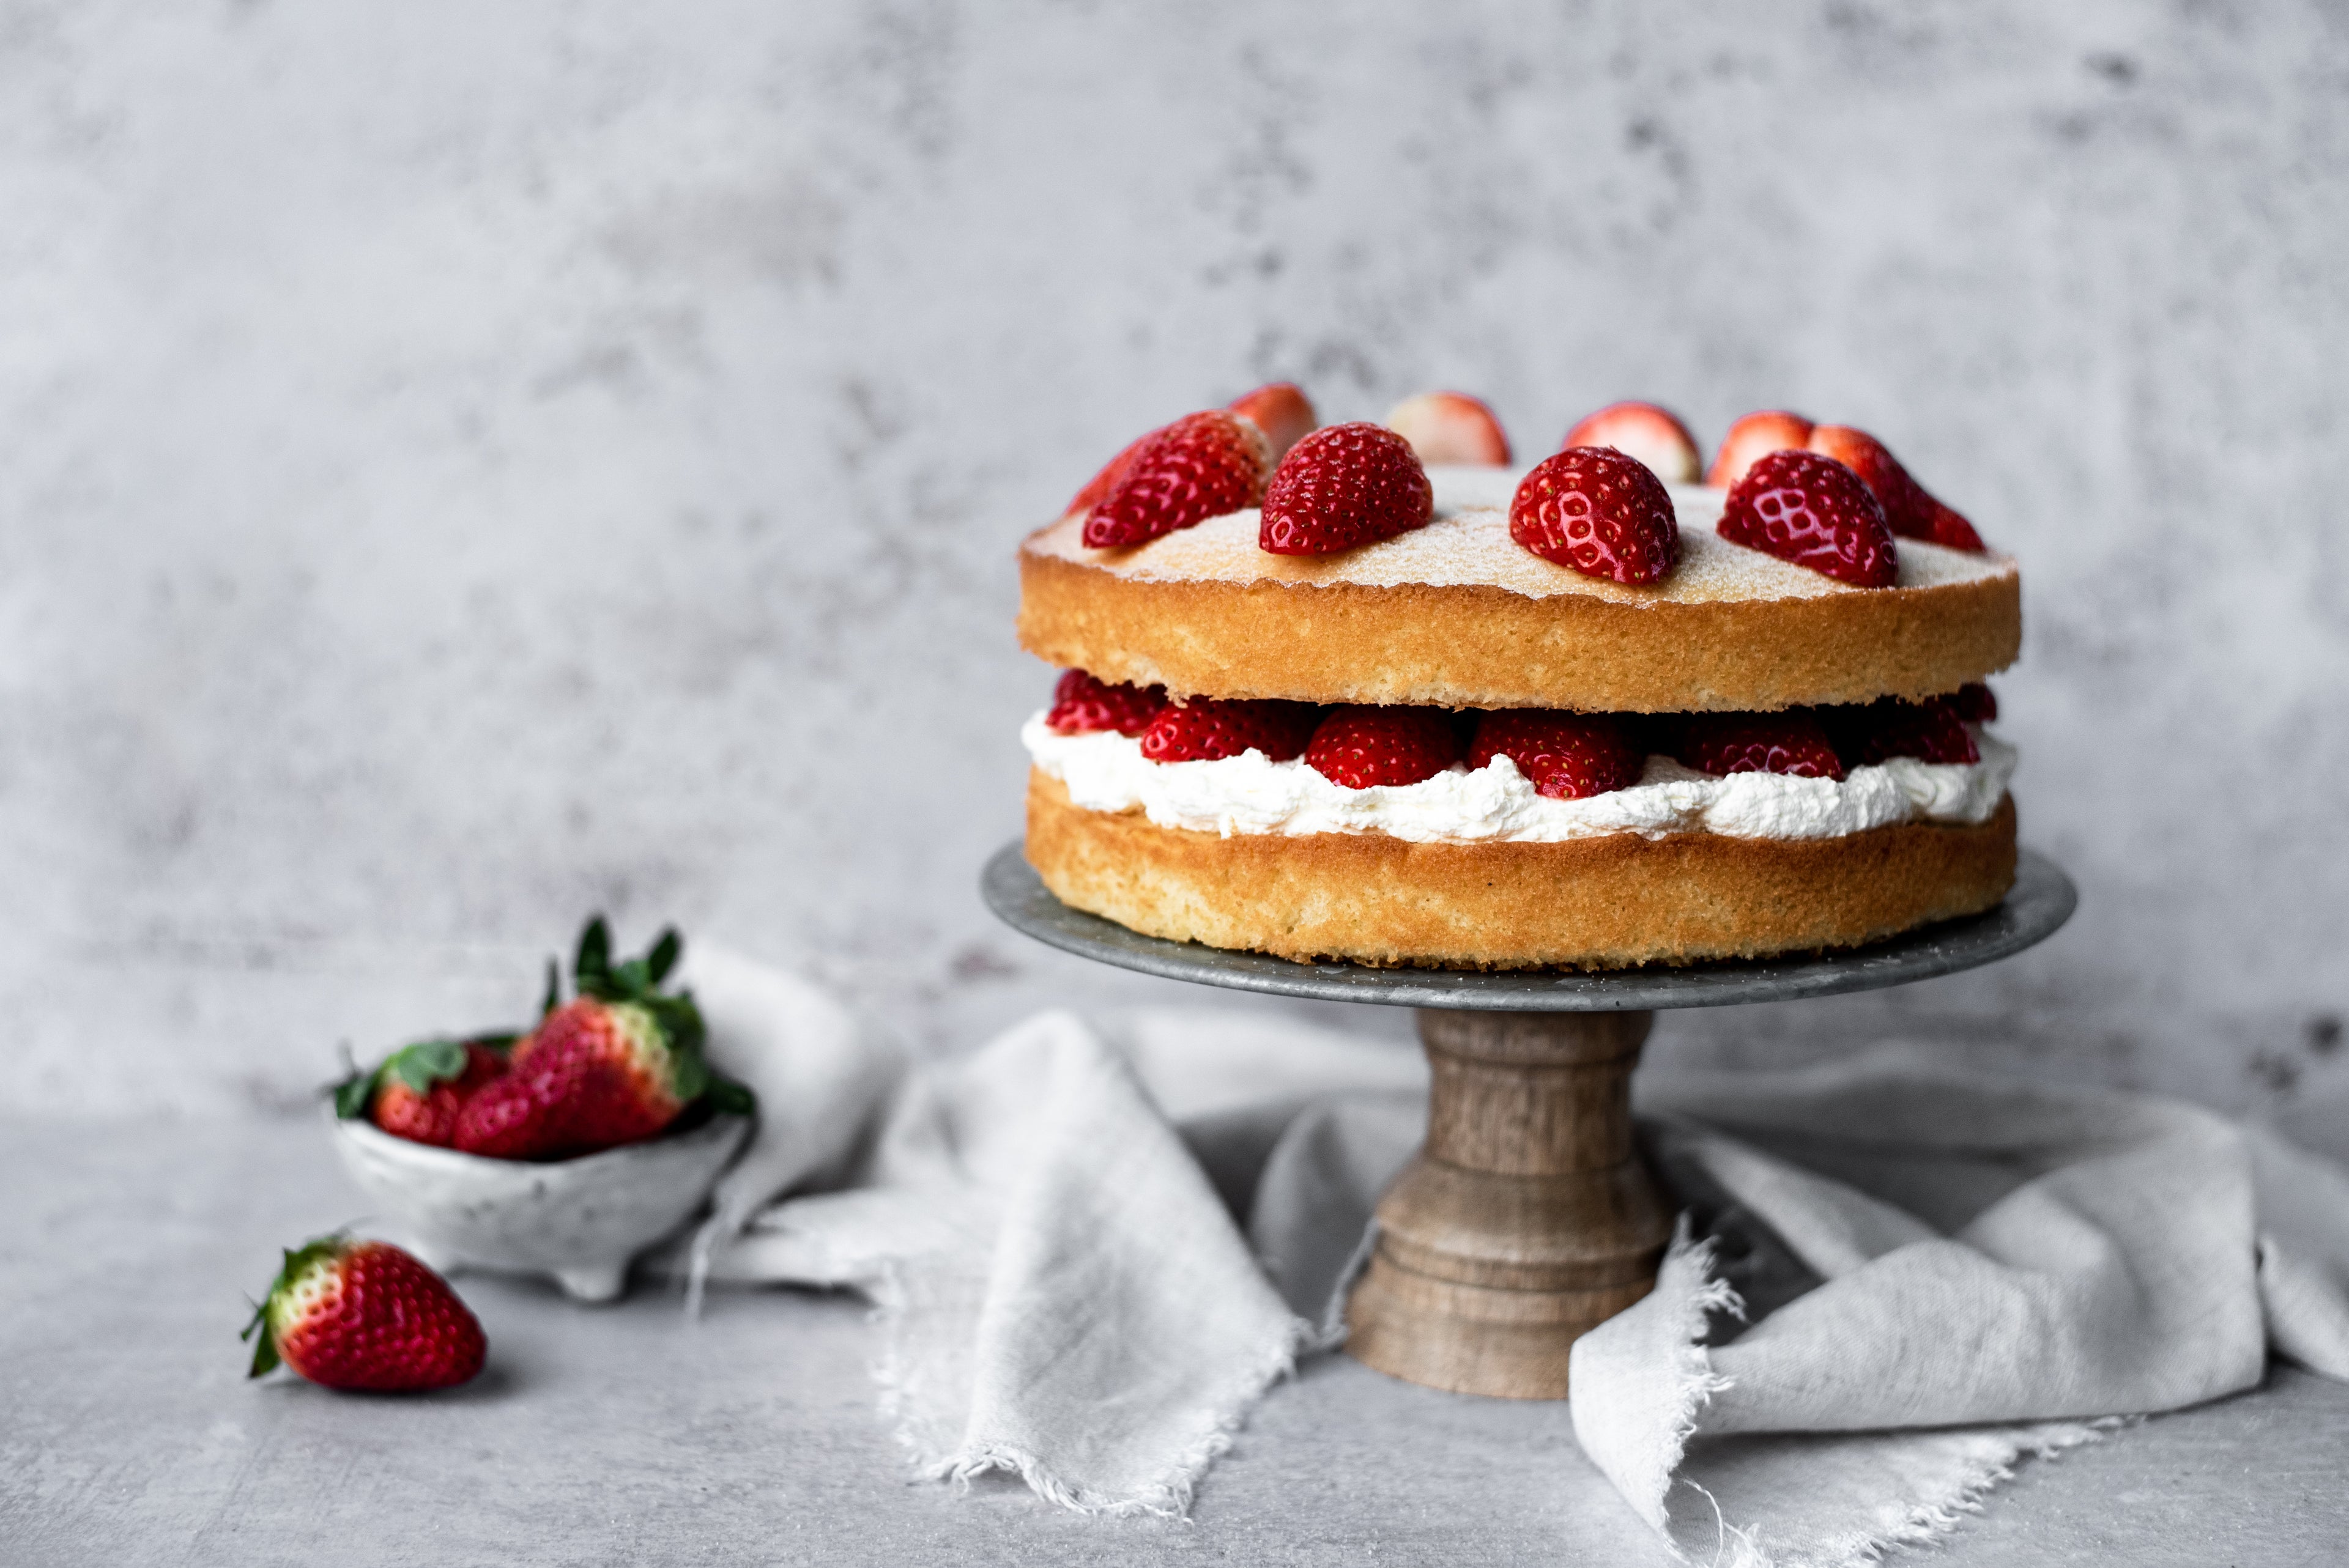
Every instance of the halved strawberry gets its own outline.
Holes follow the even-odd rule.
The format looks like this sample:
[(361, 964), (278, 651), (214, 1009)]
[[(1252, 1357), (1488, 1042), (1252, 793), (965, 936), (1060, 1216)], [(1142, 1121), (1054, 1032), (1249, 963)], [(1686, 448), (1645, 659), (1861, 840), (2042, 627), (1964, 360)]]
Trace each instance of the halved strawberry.
[(1555, 454), (1533, 469), (1517, 489), (1509, 510), (1511, 539), (1529, 552), (1587, 575), (1634, 585), (1652, 583), (1662, 578), (1680, 559), (1681, 542), (1671, 500), (1650, 467), (1614, 449), (1583, 447)]
[(1433, 517), (1432, 488), (1420, 460), (1401, 435), (1365, 421), (1325, 427), (1301, 438), (1284, 459), (1265, 491), (1258, 545), (1268, 553), (1324, 556), (1380, 541), (1424, 526)]
[(1843, 761), (1851, 767), (1881, 763), (1894, 757), (1909, 757), (1931, 763), (1969, 764), (1979, 761), (1979, 751), (1954, 703), (1946, 697), (1932, 697), (1918, 703), (1894, 698), (1829, 711), (1830, 728)]
[(1459, 759), (1462, 745), (1447, 710), (1413, 707), (1344, 706), (1332, 710), (1315, 729), (1304, 754), (1306, 765), (1334, 783), (1351, 789), (1414, 784), (1441, 773)]
[(1163, 763), (1216, 759), (1238, 756), (1253, 748), (1275, 762), (1293, 759), (1303, 752), (1319, 717), (1319, 710), (1309, 704), (1275, 700), (1237, 700), (1195, 698), (1163, 708), (1143, 733), (1140, 751), (1146, 759)]
[(1047, 726), (1059, 733), (1113, 732), (1128, 736), (1139, 736), (1168, 701), (1164, 686), (1142, 687), (1125, 683), (1103, 683), (1080, 668), (1064, 671), (1056, 685), (1054, 702), (1046, 717)]
[(1754, 771), (1837, 779), (1845, 778), (1845, 769), (1824, 726), (1816, 717), (1804, 709), (1767, 714), (1699, 714), (1687, 717), (1678, 747), (1678, 758), (1686, 766), (1716, 777)]
[(1163, 427), (1149, 432), (1129, 443), (1095, 474), (1070, 502), (1063, 512), (1087, 512), (1106, 497), (1131, 467), (1134, 458), (1163, 432)]
[(1986, 547), (1967, 520), (1935, 499), (1920, 485), (1880, 440), (1857, 428), (1823, 424), (1812, 430), (1807, 449), (1840, 462), (1858, 475), (1883, 507), (1888, 526), (1895, 535), (1923, 540), (1965, 551), (1981, 552)]
[(1541, 796), (1580, 799), (1636, 785), (1644, 771), (1645, 756), (1613, 717), (1547, 710), (1510, 709), (1487, 711), (1481, 716), (1466, 759), (1471, 771), (1487, 767), (1495, 756), (1508, 756)]
[(1560, 444), (1561, 450), (1582, 447), (1612, 448), (1640, 461), (1667, 483), (1693, 483), (1698, 480), (1702, 462), (1693, 438), (1682, 419), (1658, 405), (1636, 400), (1614, 403), (1588, 416), (1573, 427)]
[(1510, 460), (1510, 449), (1506, 435), (1489, 407), (1475, 397), (1459, 392), (1437, 391), (1416, 395), (1397, 405), (1387, 416), (1385, 426), (1403, 438), (1422, 464), (1506, 465)]
[(336, 1233), (285, 1252), (283, 1264), (241, 1337), (256, 1341), (248, 1376), (261, 1377), (282, 1363), (312, 1382), (336, 1388), (378, 1391), (418, 1391), (460, 1385), (478, 1374), (485, 1359), (486, 1341), (479, 1322), (439, 1274), (400, 1248), (378, 1241), (354, 1241)]
[(1129, 547), (1257, 503), (1270, 466), (1266, 436), (1252, 421), (1218, 409), (1185, 416), (1147, 438), (1130, 456), (1103, 497), (1087, 511), (1082, 542), (1092, 548)]
[(1753, 412), (1736, 420), (1726, 434), (1704, 481), (1707, 485), (1723, 489), (1733, 488), (1755, 461), (1775, 450), (1806, 449), (1815, 427), (1810, 420), (1782, 409)]
[(1995, 721), (1998, 716), (1998, 703), (1994, 693), (1986, 684), (1966, 683), (1955, 693), (1951, 699), (1961, 719), (1967, 722), (1979, 724)]
[(1723, 539), (1755, 549), (1859, 587), (1888, 587), (1898, 578), (1897, 552), (1878, 500), (1851, 470), (1832, 459), (1807, 451), (1779, 450), (1759, 459), (1730, 491), (1716, 531)]
[(1300, 388), (1291, 383), (1278, 382), (1261, 387), (1232, 401), (1226, 408), (1254, 422), (1268, 438), (1269, 464), (1277, 465), (1296, 442), (1315, 428), (1318, 421), (1315, 410)]

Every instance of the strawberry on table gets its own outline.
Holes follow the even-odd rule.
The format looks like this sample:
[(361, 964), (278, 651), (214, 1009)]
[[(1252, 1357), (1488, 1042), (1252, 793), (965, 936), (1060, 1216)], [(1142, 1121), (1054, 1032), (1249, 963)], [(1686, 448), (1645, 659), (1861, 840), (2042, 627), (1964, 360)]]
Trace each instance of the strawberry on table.
[(241, 1337), (256, 1340), (249, 1376), (261, 1377), (283, 1363), (311, 1382), (336, 1388), (382, 1391), (428, 1390), (461, 1384), (480, 1372), (487, 1343), (478, 1321), (440, 1276), (402, 1249), (377, 1241), (353, 1241), (338, 1233), (285, 1252), (283, 1264)]
[(335, 1089), (336, 1113), (347, 1119), (364, 1115), (383, 1131), (417, 1142), (444, 1147), (451, 1145), (459, 1115), (472, 1095), (504, 1073), (512, 1035), (494, 1035), (462, 1040), (438, 1038), (411, 1044), (388, 1056), (371, 1074), (356, 1074)]
[(1425, 526), (1433, 518), (1433, 490), (1420, 459), (1402, 435), (1365, 421), (1325, 427), (1300, 439), (1279, 465), (1264, 494), (1258, 545), (1268, 553), (1325, 556), (1381, 541)]
[(1585, 418), (1570, 429), (1560, 444), (1561, 450), (1578, 448), (1612, 448), (1642, 463), (1660, 479), (1670, 483), (1693, 484), (1699, 478), (1702, 461), (1693, 438), (1685, 424), (1667, 409), (1650, 402), (1622, 401), (1609, 406)]
[(1857, 587), (1889, 587), (1897, 580), (1897, 552), (1879, 501), (1852, 470), (1833, 459), (1811, 452), (1788, 449), (1773, 452), (1757, 460), (1730, 491), (1716, 531), (1723, 539), (1763, 552)]
[(1253, 421), (1222, 409), (1191, 414), (1145, 438), (1119, 459), (1123, 464), (1085, 515), (1082, 542), (1092, 548), (1130, 547), (1258, 503), (1271, 466), (1267, 437)]
[(1480, 717), (1466, 758), (1471, 771), (1486, 768), (1496, 756), (1508, 756), (1541, 796), (1561, 799), (1584, 799), (1637, 785), (1644, 769), (1645, 757), (1613, 717), (1547, 710), (1506, 709), (1487, 711)]
[(1333, 709), (1317, 727), (1304, 754), (1306, 764), (1332, 782), (1352, 789), (1415, 784), (1444, 771), (1460, 758), (1460, 738), (1447, 711), (1422, 707), (1344, 706)]
[(1682, 543), (1670, 495), (1649, 466), (1613, 449), (1582, 447), (1554, 454), (1530, 471), (1516, 490), (1508, 513), (1511, 538), (1528, 552), (1586, 575), (1631, 585), (1647, 585), (1661, 580), (1679, 560)]
[(1919, 484), (1882, 442), (1861, 429), (1824, 424), (1812, 430), (1807, 449), (1838, 461), (1854, 471), (1881, 503), (1888, 526), (1895, 535), (1922, 540), (1961, 550), (1980, 552), (1986, 548), (1968, 520), (1938, 500)]
[(1842, 780), (1846, 770), (1826, 730), (1818, 718), (1807, 710), (1764, 714), (1739, 713), (1691, 715), (1685, 722), (1678, 748), (1678, 759), (1690, 768), (1716, 777), (1754, 771)]
[(1078, 668), (1064, 672), (1056, 685), (1053, 704), (1045, 719), (1048, 727), (1060, 733), (1112, 732), (1138, 737), (1168, 701), (1164, 686), (1141, 687), (1126, 683), (1104, 683)]
[(1228, 403), (1227, 410), (1252, 421), (1264, 434), (1268, 444), (1268, 461), (1276, 466), (1296, 442), (1315, 428), (1318, 421), (1315, 410), (1299, 387), (1289, 382), (1276, 382), (1257, 388)]
[(1222, 759), (1256, 748), (1272, 761), (1292, 760), (1303, 752), (1319, 717), (1319, 710), (1310, 704), (1269, 699), (1244, 700), (1194, 698), (1184, 704), (1171, 704), (1158, 714), (1143, 733), (1140, 750), (1146, 759), (1160, 763)]
[(1459, 392), (1439, 391), (1418, 394), (1397, 405), (1387, 416), (1385, 426), (1403, 438), (1423, 464), (1506, 466), (1512, 454), (1505, 433), (1489, 407), (1475, 397)]

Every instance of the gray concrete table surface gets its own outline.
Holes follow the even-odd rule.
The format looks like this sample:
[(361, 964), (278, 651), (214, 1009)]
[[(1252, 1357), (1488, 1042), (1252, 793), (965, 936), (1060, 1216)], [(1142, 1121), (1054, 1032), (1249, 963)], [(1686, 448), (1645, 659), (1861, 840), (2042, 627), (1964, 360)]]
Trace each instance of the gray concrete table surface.
[[(492, 1340), (490, 1367), (471, 1387), (428, 1398), (339, 1396), (285, 1377), (249, 1385), (235, 1333), (283, 1245), (365, 1213), (313, 1123), (72, 1123), (0, 1121), (0, 1560), (16, 1568), (83, 1563), (1667, 1563), (1670, 1555), (1580, 1455), (1561, 1407), (1475, 1400), (1395, 1383), (1342, 1357), (1323, 1357), (1266, 1400), (1201, 1487), (1190, 1522), (1084, 1518), (1045, 1506), (1014, 1480), (954, 1490), (913, 1480), (882, 1416), (869, 1374), (880, 1333), (853, 1299), (783, 1292), (719, 1294), (701, 1323), (685, 1323), (674, 1295), (645, 1288), (614, 1308), (576, 1308), (540, 1286), (467, 1276), (459, 1283)], [(2349, 1389), (2279, 1366), (2262, 1390), (2147, 1423), (2055, 1461), (2030, 1463), (1931, 1560), (1954, 1563), (2284, 1564), (2341, 1560)]]

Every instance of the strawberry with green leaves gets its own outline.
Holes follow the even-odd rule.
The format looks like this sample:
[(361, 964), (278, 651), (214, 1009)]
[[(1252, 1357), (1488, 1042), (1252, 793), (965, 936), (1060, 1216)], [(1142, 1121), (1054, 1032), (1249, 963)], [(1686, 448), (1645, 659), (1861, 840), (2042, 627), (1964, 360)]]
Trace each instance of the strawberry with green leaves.
[(471, 1098), (459, 1119), (452, 1141), (460, 1150), (500, 1159), (543, 1159), (591, 1152), (655, 1137), (705, 1097), (715, 1109), (747, 1111), (749, 1092), (711, 1074), (702, 1055), (706, 1027), (689, 992), (667, 993), (661, 988), (683, 952), (677, 932), (665, 930), (647, 955), (614, 964), (607, 926), (599, 915), (583, 932), (574, 963), (574, 999), (564, 1004), (552, 982), (541, 1023), (512, 1050), (508, 1073)]
[(249, 1376), (262, 1377), (283, 1363), (309, 1381), (335, 1388), (382, 1391), (426, 1390), (462, 1384), (481, 1370), (487, 1342), (478, 1321), (440, 1276), (405, 1251), (378, 1241), (355, 1241), (338, 1233), (285, 1252), (283, 1264), (241, 1337), (256, 1340)]
[(390, 1055), (371, 1073), (353, 1075), (333, 1090), (337, 1115), (347, 1119), (364, 1116), (385, 1132), (417, 1142), (450, 1147), (460, 1111), (475, 1092), (505, 1073), (513, 1035), (492, 1035), (463, 1040), (439, 1038), (414, 1043)]

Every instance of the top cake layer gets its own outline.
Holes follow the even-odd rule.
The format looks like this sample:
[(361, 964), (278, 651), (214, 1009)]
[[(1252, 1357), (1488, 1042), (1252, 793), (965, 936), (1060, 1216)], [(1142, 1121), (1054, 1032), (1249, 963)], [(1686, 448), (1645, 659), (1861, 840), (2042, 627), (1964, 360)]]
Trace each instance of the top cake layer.
[(1621, 712), (1755, 710), (1943, 694), (2010, 665), (2020, 647), (2019, 573), (2013, 560), (1901, 539), (1896, 586), (1861, 589), (1721, 539), (1713, 531), (1725, 496), (1715, 489), (1672, 487), (1683, 559), (1660, 584), (1640, 589), (1586, 576), (1531, 554), (1509, 539), (1506, 511), (1522, 470), (1431, 467), (1436, 517), (1426, 528), (1332, 557), (1277, 556), (1257, 549), (1258, 513), (1241, 511), (1123, 551), (1086, 549), (1078, 513), (1030, 535), (1022, 546), (1021, 643), (1039, 656), (1109, 679), (1164, 685), (1175, 695), (1479, 707), (1530, 707)]

